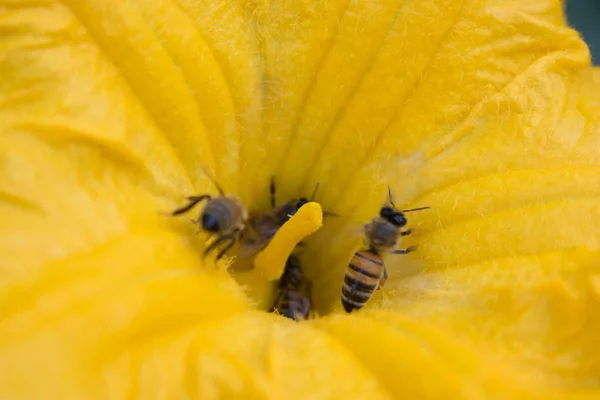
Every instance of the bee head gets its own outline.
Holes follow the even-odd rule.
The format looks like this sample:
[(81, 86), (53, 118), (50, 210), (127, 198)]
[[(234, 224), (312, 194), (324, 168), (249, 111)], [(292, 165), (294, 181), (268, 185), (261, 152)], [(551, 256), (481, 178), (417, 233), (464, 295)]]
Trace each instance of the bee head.
[(389, 206), (385, 206), (380, 209), (380, 217), (391, 223), (393, 225), (399, 228), (403, 227), (408, 223), (403, 213)]
[(300, 207), (301, 207), (309, 201), (304, 198), (299, 199), (294, 199), (282, 205), (278, 210), (276, 216), (277, 222), (278, 220), (279, 225), (282, 225), (289, 220), (290, 217), (296, 214)]
[(305, 198), (300, 198), (297, 203), (296, 206), (296, 208), (297, 210), (301, 208), (301, 207), (309, 202), (309, 200)]
[(206, 231), (211, 233), (215, 233), (219, 232), (220, 228), (220, 226), (218, 218), (214, 215), (210, 213), (203, 213), (202, 218), (202, 228)]

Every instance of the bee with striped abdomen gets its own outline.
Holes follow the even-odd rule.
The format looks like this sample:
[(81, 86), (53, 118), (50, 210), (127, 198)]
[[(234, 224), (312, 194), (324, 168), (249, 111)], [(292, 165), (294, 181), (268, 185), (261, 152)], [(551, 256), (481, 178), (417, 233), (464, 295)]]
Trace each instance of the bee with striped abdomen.
[(362, 308), (371, 298), (375, 290), (383, 286), (388, 278), (388, 273), (382, 258), (383, 253), (407, 254), (415, 249), (414, 246), (404, 249), (397, 249), (399, 238), (410, 234), (411, 230), (400, 230), (408, 223), (403, 213), (427, 209), (431, 207), (424, 207), (401, 211), (396, 209), (392, 199), (391, 190), (388, 186), (389, 201), (380, 208), (379, 215), (364, 226), (364, 231), (366, 248), (357, 251), (353, 256), (346, 271), (343, 283), (341, 300), (344, 308), (347, 312)]
[(248, 213), (243, 203), (236, 197), (232, 195), (225, 195), (222, 189), (212, 177), (206, 173), (219, 191), (219, 196), (213, 197), (209, 194), (188, 197), (188, 204), (172, 212), (171, 215), (176, 216), (184, 213), (190, 210), (202, 201), (207, 201), (197, 220), (191, 220), (198, 225), (200, 229), (215, 237), (215, 240), (205, 249), (204, 256), (226, 243), (228, 244), (217, 254), (216, 260), (222, 258), (225, 253), (234, 246), (238, 239), (238, 237), (245, 227), (248, 219)]
[(298, 321), (307, 319), (310, 313), (311, 304), (312, 286), (311, 282), (306, 278), (302, 270), (299, 258), (293, 254), (288, 258), (282, 275), (278, 284), (278, 294), (277, 299), (271, 311), (272, 312), (276, 311), (280, 314), (288, 318)]

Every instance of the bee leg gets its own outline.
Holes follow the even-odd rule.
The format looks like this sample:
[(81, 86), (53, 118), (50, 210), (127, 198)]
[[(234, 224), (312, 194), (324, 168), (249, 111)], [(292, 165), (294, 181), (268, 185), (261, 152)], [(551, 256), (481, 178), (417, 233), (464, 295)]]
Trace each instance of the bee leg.
[(236, 239), (234, 235), (229, 235), (228, 237), (230, 241), (230, 243), (217, 255), (216, 260), (217, 261), (221, 259), (228, 250), (232, 248), (235, 244), (236, 243)]
[(388, 274), (387, 269), (384, 265), (383, 272), (383, 274), (380, 280), (377, 290), (380, 290), (385, 284), (388, 278)]
[(215, 249), (222, 243), (230, 238), (229, 234), (224, 236), (220, 236), (210, 244), (205, 250), (203, 254), (203, 259), (211, 252)]
[(254, 267), (251, 263), (250, 266), (242, 268), (238, 266), (236, 267), (233, 265), (232, 265), (228, 267), (228, 272), (236, 273), (241, 272), (253, 271)]
[(400, 232), (400, 236), (406, 236), (411, 234), (412, 232), (412, 230), (410, 229), (407, 230), (402, 232)]
[(416, 250), (416, 246), (410, 246), (409, 248), (402, 250), (403, 249), (398, 249), (393, 251), (393, 254), (407, 254)]
[[(199, 224), (199, 221), (200, 220), (190, 219), (190, 222), (195, 225)], [(198, 226), (198, 231), (197, 229), (196, 234), (200, 234), (202, 231), (202, 227), (199, 225)]]
[(226, 252), (234, 246), (238, 239), (238, 236), (243, 229), (243, 227), (241, 228), (237, 228), (232, 232), (228, 235), (222, 236), (223, 241), (228, 240), (230, 241), (228, 245), (218, 254), (215, 261), (217, 261), (223, 257)]
[(204, 200), (209, 200), (211, 199), (211, 195), (207, 194), (203, 195), (197, 196), (190, 196), (187, 198), (189, 202), (187, 205), (172, 212), (171, 215), (174, 216), (184, 213), (188, 211), (200, 202)]

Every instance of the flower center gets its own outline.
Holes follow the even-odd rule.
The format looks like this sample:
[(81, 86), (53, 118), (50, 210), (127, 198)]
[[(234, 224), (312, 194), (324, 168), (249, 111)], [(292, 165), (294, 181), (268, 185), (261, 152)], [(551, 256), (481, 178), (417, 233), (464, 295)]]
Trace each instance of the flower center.
[[(334, 221), (339, 218), (329, 218), (325, 224), (329, 229), (321, 230), (323, 214), (319, 203), (309, 202), (304, 205), (279, 228), (273, 237), (265, 240), (268, 245), (251, 258), (247, 256), (252, 251), (244, 246), (244, 237), (231, 267), (234, 277), (242, 286), (246, 287), (249, 295), (257, 304), (257, 308), (269, 312), (274, 312), (286, 317), (298, 320), (303, 320), (310, 316), (326, 315), (340, 306), (342, 283), (348, 260), (356, 249), (360, 235), (343, 235), (347, 240), (341, 240), (334, 232), (343, 232), (343, 221)], [(270, 220), (263, 217), (271, 212), (255, 213), (250, 216), (248, 225), (255, 232), (265, 232), (259, 224), (268, 225)], [(255, 246), (261, 241), (254, 240), (250, 242)]]

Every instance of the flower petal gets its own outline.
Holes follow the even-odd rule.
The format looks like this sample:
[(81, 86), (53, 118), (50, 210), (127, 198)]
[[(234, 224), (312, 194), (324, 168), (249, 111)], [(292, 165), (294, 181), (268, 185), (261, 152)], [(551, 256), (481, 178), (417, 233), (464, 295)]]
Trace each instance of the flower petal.
[[(142, 233), (130, 233), (94, 249), (46, 264), (43, 269), (19, 269), (20, 265), (3, 266), (1, 298), (3, 309), (0, 333), (0, 367), (5, 371), (0, 379), (0, 387), (3, 393), (10, 393), (12, 398), (39, 398), (45, 396), (50, 387), (59, 398), (89, 397), (85, 393), (100, 393), (113, 387), (101, 378), (110, 372), (115, 364), (121, 367), (121, 358), (133, 348), (150, 348), (176, 332), (198, 327), (207, 322), (242, 313), (249, 308), (243, 291), (223, 272), (217, 275), (198, 272), (198, 257), (176, 234), (149, 230)], [(128, 378), (121, 369), (121, 386)], [(151, 353), (147, 351), (144, 359), (151, 360)]]
[[(86, 0), (4, 2), (0, 46), (0, 292), (4, 312), (0, 324), (0, 391), (11, 398), (39, 398), (51, 391), (57, 398), (118, 397), (240, 397), (427, 398), (442, 394), (468, 398), (597, 396), (598, 279), (597, 262), (599, 251), (597, 173), (600, 144), (600, 72), (588, 68), (588, 51), (575, 33), (564, 27), (560, 1), (330, 1), (276, 2), (189, 0), (95, 2)], [(345, 216), (316, 233), (309, 246), (319, 249), (304, 261), (313, 279), (318, 311), (329, 312), (338, 304), (341, 275), (360, 238), (349, 231), (376, 213), (389, 182), (399, 204), (432, 205), (433, 211), (410, 216), (419, 254), (387, 261), (391, 279), (360, 315), (335, 316), (301, 324), (251, 310), (244, 291), (226, 274), (203, 266), (193, 228), (186, 220), (165, 217), (184, 196), (212, 189), (200, 166), (213, 170), (217, 181), (252, 206), (266, 204), (268, 179), (275, 171), (289, 198), (321, 181), (324, 208)]]
[[(440, 77), (436, 80), (422, 79), (410, 98), (428, 87), (426, 93), (419, 95), (418, 108), (409, 103), (410, 113), (400, 110), (410, 124), (388, 130), (359, 168), (347, 160), (334, 162), (354, 170), (351, 183), (341, 175), (331, 179), (322, 177), (323, 193), (330, 198), (319, 199), (325, 209), (331, 209), (349, 217), (326, 225), (314, 236), (314, 242), (334, 251), (315, 254), (309, 265), (315, 265), (312, 276), (319, 276), (316, 302), (323, 312), (328, 312), (339, 302), (332, 285), (339, 285), (353, 249), (358, 248), (360, 237), (355, 232), (358, 221), (366, 221), (375, 215), (386, 195), (385, 184), (391, 185), (395, 203), (401, 207), (432, 206), (431, 210), (410, 214), (409, 223), (414, 232), (401, 246), (420, 245), (417, 255), (390, 257), (388, 262), (392, 275), (438, 268), (446, 263), (457, 264), (513, 254), (533, 253), (578, 245), (597, 247), (598, 232), (591, 219), (582, 218), (579, 213), (591, 210), (594, 217), (597, 200), (594, 172), (598, 167), (598, 125), (586, 123), (593, 104), (580, 99), (598, 84), (592, 70), (584, 68), (589, 61), (587, 52), (574, 32), (525, 15), (520, 9), (495, 10), (493, 1), (487, 8), (474, 8), (477, 25), (491, 16), (503, 20), (501, 33), (482, 28), (481, 44), (461, 44), (465, 35), (457, 36), (451, 44), (472, 52), (472, 62), (484, 63), (450, 68), (464, 75), (462, 80), (444, 76), (444, 68), (431, 66)], [(508, 67), (496, 86), (487, 79), (493, 64), (486, 64), (494, 57), (493, 65)], [(554, 35), (562, 47), (550, 52), (545, 50), (547, 34)], [(510, 28), (533, 33), (524, 44), (511, 33)], [(471, 94), (480, 98), (466, 108), (461, 105)], [(355, 152), (322, 150), (331, 157)], [(347, 142), (359, 146), (358, 139), (347, 132)], [(441, 58), (447, 62), (459, 62), (453, 53)], [(561, 219), (570, 217), (569, 229), (564, 229)], [(330, 189), (331, 185), (347, 185), (345, 190)], [(454, 108), (462, 110), (458, 113), (450, 112)], [(433, 95), (434, 86), (440, 93)]]
[[(252, 393), (258, 393), (257, 398), (282, 398), (301, 399), (317, 395), (324, 398), (367, 398), (382, 399), (389, 398), (368, 370), (354, 359), (349, 351), (323, 332), (273, 315), (261, 314), (251, 314), (241, 318), (226, 320), (194, 335), (190, 347), (187, 360), (188, 371), (194, 390), (190, 393), (198, 398), (245, 398)], [(331, 384), (339, 378), (343, 372), (344, 384)], [(239, 377), (232, 383), (232, 376)], [(220, 365), (228, 365), (228, 371)], [(156, 369), (156, 374), (161, 374), (160, 369)]]

